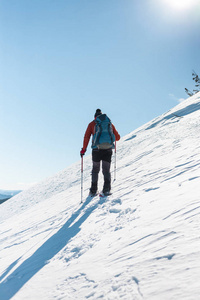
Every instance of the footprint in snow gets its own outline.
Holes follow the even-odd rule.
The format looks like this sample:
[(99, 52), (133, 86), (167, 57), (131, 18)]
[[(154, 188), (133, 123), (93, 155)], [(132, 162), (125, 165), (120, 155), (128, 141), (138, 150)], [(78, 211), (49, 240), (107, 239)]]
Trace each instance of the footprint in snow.
[(111, 213), (120, 213), (121, 211), (121, 209), (112, 208), (108, 211)]
[(111, 205), (113, 205), (120, 204), (121, 206), (122, 202), (120, 198), (118, 199), (116, 199), (112, 200)]

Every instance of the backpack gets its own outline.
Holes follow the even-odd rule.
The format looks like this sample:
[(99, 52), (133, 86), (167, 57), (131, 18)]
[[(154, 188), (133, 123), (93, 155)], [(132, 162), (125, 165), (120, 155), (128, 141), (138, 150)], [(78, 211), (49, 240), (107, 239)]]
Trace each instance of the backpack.
[(92, 143), (92, 148), (105, 149), (110, 149), (114, 148), (115, 135), (114, 135), (111, 121), (106, 114), (100, 114), (95, 120), (95, 132), (93, 136)]

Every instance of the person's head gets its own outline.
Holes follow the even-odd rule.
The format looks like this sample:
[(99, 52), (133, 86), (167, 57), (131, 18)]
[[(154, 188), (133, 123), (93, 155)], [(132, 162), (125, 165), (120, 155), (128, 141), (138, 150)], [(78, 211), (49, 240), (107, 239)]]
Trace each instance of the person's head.
[(101, 109), (97, 109), (95, 113), (94, 118), (95, 118), (102, 114)]

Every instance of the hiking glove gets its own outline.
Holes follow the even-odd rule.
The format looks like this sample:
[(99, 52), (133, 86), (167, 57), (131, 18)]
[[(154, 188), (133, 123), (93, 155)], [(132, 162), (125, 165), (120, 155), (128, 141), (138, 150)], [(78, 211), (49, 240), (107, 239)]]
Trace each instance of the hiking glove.
[(81, 157), (84, 156), (84, 155), (86, 151), (86, 150), (82, 148), (80, 152), (80, 155)]

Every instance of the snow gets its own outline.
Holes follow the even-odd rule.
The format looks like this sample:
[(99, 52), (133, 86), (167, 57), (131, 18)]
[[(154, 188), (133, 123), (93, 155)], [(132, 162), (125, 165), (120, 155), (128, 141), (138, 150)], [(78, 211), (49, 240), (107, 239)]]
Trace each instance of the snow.
[[(117, 144), (117, 179), (112, 185), (112, 195), (107, 198), (96, 197), (92, 199), (87, 197), (90, 185), (91, 159), (90, 155), (84, 157), (84, 204), (80, 203), (81, 190), (80, 185), (80, 161), (65, 170), (4, 202), (0, 207), (0, 300), (71, 299), (86, 299), (165, 300), (182, 299), (192, 300), (200, 299), (200, 286), (199, 282), (200, 272), (200, 190), (199, 186), (200, 174), (200, 92), (164, 114), (158, 117), (122, 138)], [(100, 190), (103, 183), (101, 174), (99, 188)]]
[(0, 190), (0, 204), (12, 197), (17, 194), (21, 192), (22, 191), (16, 190)]

